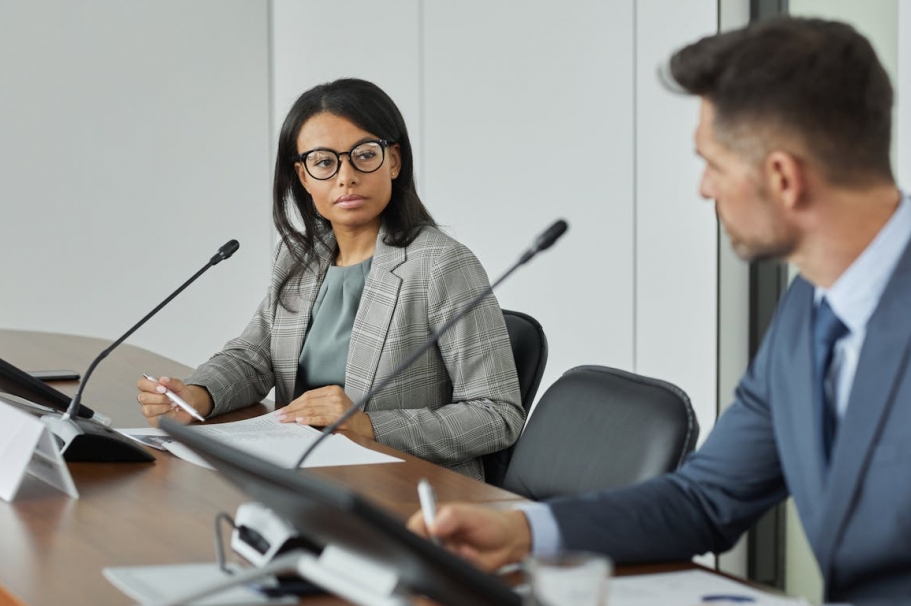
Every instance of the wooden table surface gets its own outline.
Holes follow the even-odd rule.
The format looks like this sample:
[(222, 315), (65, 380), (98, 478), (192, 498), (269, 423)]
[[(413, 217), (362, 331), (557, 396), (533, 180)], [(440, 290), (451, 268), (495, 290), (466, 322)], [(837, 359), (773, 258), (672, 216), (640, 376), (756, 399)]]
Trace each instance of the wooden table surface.
[[(39, 606), (61, 604), (80, 605), (127, 604), (131, 601), (102, 576), (103, 567), (214, 561), (214, 516), (221, 511), (233, 515), (238, 505), (250, 499), (213, 471), (185, 462), (167, 453), (155, 451), (156, 463), (72, 463), (68, 465), (81, 498), (75, 500), (39, 483), (27, 482), (14, 503), (0, 502), (0, 586), (27, 604)], [(518, 496), (368, 440), (360, 440), (361, 445), (405, 459), (405, 463), (315, 468), (309, 471), (354, 490), (403, 520), (420, 508), (415, 485), (424, 476), (433, 483), (439, 502), (457, 500), (506, 506), (524, 500)], [(115, 427), (147, 426), (135, 400), (137, 380), (142, 373), (183, 377), (192, 369), (146, 350), (124, 343), (97, 367), (85, 389), (83, 403), (113, 418)], [(70, 335), (0, 329), (0, 357), (24, 370), (71, 369), (82, 372), (109, 341)], [(655, 566), (621, 567), (617, 572), (624, 574), (693, 567), (688, 563)], [(270, 409), (265, 403), (218, 418), (227, 421), (258, 415)], [(307, 605), (344, 604), (342, 600), (329, 596), (302, 599)], [(52, 386), (72, 396), (77, 382), (54, 382)]]

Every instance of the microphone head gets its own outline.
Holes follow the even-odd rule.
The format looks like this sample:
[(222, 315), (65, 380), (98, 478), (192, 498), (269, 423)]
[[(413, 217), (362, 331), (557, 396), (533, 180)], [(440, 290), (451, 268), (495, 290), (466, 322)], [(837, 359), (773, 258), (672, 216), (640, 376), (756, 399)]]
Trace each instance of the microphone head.
[(218, 264), (218, 263), (231, 257), (239, 248), (239, 241), (232, 239), (221, 247), (219, 248), (217, 253), (211, 258), (210, 263), (212, 265)]
[(568, 225), (566, 221), (561, 218), (551, 225), (538, 239), (536, 243), (536, 248), (538, 251), (542, 251), (553, 245), (568, 229)]

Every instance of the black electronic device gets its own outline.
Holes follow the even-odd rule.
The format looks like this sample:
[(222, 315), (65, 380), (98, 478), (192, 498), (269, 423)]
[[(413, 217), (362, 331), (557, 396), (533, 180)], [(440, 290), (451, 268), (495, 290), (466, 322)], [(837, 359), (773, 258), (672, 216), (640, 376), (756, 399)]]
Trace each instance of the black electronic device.
[(42, 381), (78, 381), (80, 378), (80, 374), (73, 370), (66, 370), (61, 369), (57, 370), (41, 370), (27, 371), (29, 375)]
[(520, 606), (522, 598), (498, 578), (479, 569), (442, 548), (408, 530), (401, 522), (349, 489), (318, 477), (304, 470), (284, 469), (165, 417), (160, 425), (167, 433), (199, 454), (227, 479), (256, 501), (266, 506), (292, 526), (301, 536), (314, 545), (323, 548), (335, 546), (356, 554), (368, 561), (394, 569), (398, 579), (397, 591), (426, 596), (444, 606)]
[[(102, 414), (96, 413), (87, 406), (79, 404), (77, 415), (70, 419), (69, 424), (85, 437), (63, 453), (67, 460), (89, 460), (143, 462), (150, 462), (156, 460), (153, 456), (130, 440), (107, 426), (112, 422)], [(57, 413), (54, 418), (59, 421), (61, 415), (66, 413), (71, 403), (71, 398), (8, 362), (0, 358), (0, 391), (17, 396), (28, 402), (32, 402)], [(85, 448), (98, 441), (105, 441), (106, 445), (102, 452)], [(41, 418), (46, 422), (50, 417), (50, 413)], [(63, 446), (58, 439), (58, 446)]]
[[(71, 401), (70, 397), (45, 383), (31, 374), (0, 358), (0, 391), (12, 394), (63, 413), (67, 410)], [(92, 418), (95, 414), (92, 409), (80, 403), (77, 417), (88, 419)]]

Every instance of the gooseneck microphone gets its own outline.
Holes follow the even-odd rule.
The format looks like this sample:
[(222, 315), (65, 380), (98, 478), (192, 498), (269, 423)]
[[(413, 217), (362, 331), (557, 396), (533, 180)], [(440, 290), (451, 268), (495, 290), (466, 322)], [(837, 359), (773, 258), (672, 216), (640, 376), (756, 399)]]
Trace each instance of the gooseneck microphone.
[(300, 467), (307, 458), (324, 439), (339, 427), (372, 398), (375, 394), (383, 389), (431, 347), (456, 323), (469, 313), (487, 296), (519, 267), (527, 262), (536, 255), (552, 246), (568, 229), (568, 223), (561, 219), (555, 222), (537, 238), (530, 248), (491, 285), (473, 299), (462, 309), (439, 328), (420, 346), (416, 349), (385, 378), (369, 390), (364, 396), (354, 403), (336, 421), (325, 427), (317, 438), (304, 452), (298, 460), (295, 467)]
[(57, 439), (65, 459), (69, 461), (103, 461), (108, 462), (131, 461), (154, 461), (153, 457), (131, 440), (119, 433), (95, 422), (76, 417), (79, 410), (83, 391), (90, 377), (100, 362), (147, 321), (211, 267), (231, 257), (239, 248), (238, 240), (231, 240), (219, 248), (209, 262), (119, 338), (103, 351), (93, 360), (84, 374), (79, 386), (66, 411), (61, 417), (47, 415), (41, 418)]
[(564, 220), (559, 220), (555, 222), (537, 238), (531, 247), (522, 255), (517, 263), (490, 288), (492, 288), (501, 282), (516, 268), (530, 260), (534, 256), (552, 246), (568, 229), (568, 223)]

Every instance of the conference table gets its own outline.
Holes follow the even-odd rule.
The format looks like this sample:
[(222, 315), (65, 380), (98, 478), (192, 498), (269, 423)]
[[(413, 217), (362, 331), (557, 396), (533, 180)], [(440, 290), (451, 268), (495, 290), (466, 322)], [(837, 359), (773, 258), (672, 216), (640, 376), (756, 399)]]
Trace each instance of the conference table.
[[(25, 484), (14, 502), (0, 501), (0, 588), (31, 606), (125, 604), (132, 602), (101, 575), (104, 567), (214, 562), (214, 518), (220, 511), (232, 515), (248, 498), (216, 472), (178, 459), (169, 453), (149, 449), (156, 459), (154, 463), (73, 463), (67, 464), (81, 498), (75, 499), (37, 482)], [(518, 495), (472, 479), (367, 439), (354, 440), (363, 446), (403, 459), (404, 463), (310, 468), (308, 472), (342, 485), (362, 495), (403, 521), (420, 507), (416, 487), (419, 478), (427, 478), (435, 488), (439, 502), (458, 500), (506, 507), (525, 500)], [(113, 418), (115, 428), (147, 426), (136, 401), (136, 382), (143, 372), (159, 376), (187, 377), (191, 368), (141, 348), (124, 343), (95, 369), (84, 390), (83, 403)], [(111, 341), (88, 337), (43, 332), (0, 329), (0, 357), (24, 370), (71, 369), (82, 372)], [(689, 562), (618, 568), (619, 575), (693, 568)], [(228, 422), (262, 414), (272, 407), (266, 401), (223, 416), (210, 422)], [(327, 595), (302, 598), (301, 603), (312, 605), (346, 604), (343, 600)], [(55, 388), (71, 396), (78, 385), (76, 381), (50, 383)]]

